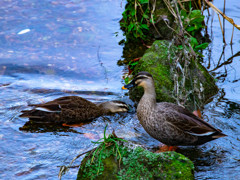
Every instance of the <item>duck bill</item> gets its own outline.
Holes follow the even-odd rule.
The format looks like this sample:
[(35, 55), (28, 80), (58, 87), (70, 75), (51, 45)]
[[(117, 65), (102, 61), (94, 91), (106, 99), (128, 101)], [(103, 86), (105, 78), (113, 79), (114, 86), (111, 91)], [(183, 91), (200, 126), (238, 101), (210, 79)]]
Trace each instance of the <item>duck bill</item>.
[(128, 84), (123, 86), (122, 89), (129, 89), (135, 87), (135, 85), (134, 81), (132, 81)]

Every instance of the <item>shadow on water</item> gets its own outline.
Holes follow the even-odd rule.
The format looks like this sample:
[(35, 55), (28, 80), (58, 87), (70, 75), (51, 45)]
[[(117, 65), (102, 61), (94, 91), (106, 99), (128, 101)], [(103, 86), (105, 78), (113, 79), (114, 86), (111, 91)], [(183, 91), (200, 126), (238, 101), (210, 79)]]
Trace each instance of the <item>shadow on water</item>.
[[(34, 133), (38, 133), (53, 132), (66, 132), (79, 133), (79, 132), (75, 130), (70, 127), (64, 126), (60, 124), (52, 123), (38, 123), (31, 121), (27, 121), (23, 126), (18, 129), (21, 131)], [(84, 125), (83, 123), (82, 125)], [(80, 128), (80, 125), (79, 126)]]
[(24, 77), (20, 75), (23, 74), (29, 75), (25, 78), (29, 78), (29, 76), (34, 75), (51, 75), (58, 76), (58, 78), (66, 78), (86, 80), (90, 81), (91, 79), (96, 80), (97, 78), (96, 76), (92, 76), (92, 77), (87, 74), (86, 74), (83, 72), (76, 72), (68, 70), (64, 70), (56, 67), (48, 66), (30, 65), (26, 65), (8, 64), (1, 64), (0, 67), (0, 75), (3, 75), (18, 78), (23, 79)]
[(21, 127), (19, 127), (19, 130), (24, 132), (39, 133), (51, 132), (55, 133), (60, 132), (68, 132), (80, 134), (84, 134), (84, 132), (79, 132), (78, 129), (82, 127), (83, 129), (87, 124), (91, 125), (91, 123), (97, 122), (102, 120), (103, 121), (107, 124), (109, 123), (111, 124), (113, 119), (118, 119), (118, 118), (126, 116), (126, 113), (121, 113), (117, 115), (105, 115), (90, 121), (87, 121), (79, 123), (70, 123), (72, 124), (60, 123), (41, 122), (37, 122), (30, 120), (29, 120)]
[(210, 150), (207, 150), (203, 147), (199, 146), (197, 147), (181, 148), (176, 152), (183, 154), (194, 162), (194, 164), (198, 164), (197, 165), (195, 168), (195, 170), (196, 172), (201, 171), (204, 169), (210, 168), (210, 167), (214, 165), (222, 162), (225, 157), (228, 153), (214, 149), (214, 148)]

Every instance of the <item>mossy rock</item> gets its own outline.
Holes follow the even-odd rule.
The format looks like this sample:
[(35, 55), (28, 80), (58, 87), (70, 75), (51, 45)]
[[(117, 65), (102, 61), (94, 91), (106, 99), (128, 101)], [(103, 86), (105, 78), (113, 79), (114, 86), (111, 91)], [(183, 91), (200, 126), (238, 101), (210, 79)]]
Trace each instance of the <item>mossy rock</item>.
[[(149, 2), (143, 1), (138, 0), (137, 2), (134, 0), (127, 0), (127, 3), (125, 7), (125, 12), (123, 13), (123, 17), (120, 22), (121, 29), (125, 32), (126, 37), (127, 41), (129, 40), (134, 41), (139, 38), (144, 38), (144, 40), (151, 39), (169, 39), (173, 38), (173, 33), (172, 28), (176, 28), (175, 18), (174, 17), (166, 5), (163, 0), (149, 0)], [(139, 28), (142, 25), (147, 25), (148, 28), (141, 28), (141, 34), (139, 31), (139, 37), (134, 36), (134, 31), (138, 30), (133, 28), (130, 32), (129, 30), (133, 27), (132, 26), (133, 22), (135, 24), (139, 24)], [(154, 20), (154, 24), (149, 22), (151, 22), (151, 16)], [(143, 12), (145, 12), (144, 16)], [(170, 28), (168, 26), (172, 27)], [(154, 11), (153, 9), (154, 6)]]
[(194, 179), (193, 171), (194, 167), (193, 163), (187, 158), (184, 155), (174, 152), (153, 153), (140, 147), (137, 147), (133, 149), (123, 145), (119, 145), (117, 151), (116, 146), (112, 145), (101, 151), (96, 152), (93, 159), (93, 153), (87, 155), (82, 162), (81, 166), (79, 170), (77, 179), (81, 180), (94, 179), (109, 179), (113, 180), (122, 179), (132, 180), (141, 179), (167, 179), (171, 180), (178, 179), (182, 179), (187, 180)]
[[(120, 22), (121, 29), (123, 30), (125, 36), (126, 36), (125, 40), (122, 40), (118, 43), (124, 45), (123, 50), (123, 60), (118, 60), (118, 65), (122, 65), (127, 64), (132, 60), (139, 57), (142, 57), (144, 53), (148, 46), (152, 45), (153, 41), (157, 39), (161, 39), (170, 40), (174, 38), (174, 33), (172, 29), (177, 29), (178, 27), (174, 17), (166, 5), (163, 0), (149, 0), (149, 2), (143, 1), (127, 0), (127, 5), (126, 3), (125, 9), (127, 12), (123, 17)], [(130, 30), (128, 29), (132, 27), (132, 24), (138, 24), (139, 24), (140, 28), (142, 24), (149, 27), (147, 29), (141, 27), (142, 34), (140, 32), (139, 37), (134, 36), (134, 33), (138, 30), (134, 29)], [(143, 18), (143, 12), (147, 12)], [(153, 17), (154, 23), (150, 23)], [(136, 15), (132, 14), (136, 11)], [(133, 19), (135, 19), (134, 23), (133, 23)], [(141, 3), (141, 8), (139, 7)], [(154, 10), (152, 9), (154, 6)], [(136, 5), (137, 2), (137, 7)]]
[[(153, 44), (146, 52), (134, 69), (134, 75), (141, 71), (147, 71), (153, 75), (157, 97), (157, 102), (163, 101), (172, 102), (174, 103), (179, 102), (191, 110), (195, 110), (200, 108), (210, 100), (212, 96), (216, 94), (218, 90), (214, 79), (202, 65), (196, 60), (187, 60), (188, 65), (187, 70), (184, 76), (178, 66), (184, 67), (184, 63), (179, 56), (181, 50), (167, 41), (165, 40), (156, 40)], [(142, 88), (137, 88), (130, 91), (130, 98), (133, 100), (139, 101), (143, 93)], [(179, 92), (177, 96), (176, 89), (176, 83), (178, 83)], [(185, 77), (185, 85), (181, 84), (184, 77)], [(178, 64), (176, 63), (176, 59), (178, 59)]]

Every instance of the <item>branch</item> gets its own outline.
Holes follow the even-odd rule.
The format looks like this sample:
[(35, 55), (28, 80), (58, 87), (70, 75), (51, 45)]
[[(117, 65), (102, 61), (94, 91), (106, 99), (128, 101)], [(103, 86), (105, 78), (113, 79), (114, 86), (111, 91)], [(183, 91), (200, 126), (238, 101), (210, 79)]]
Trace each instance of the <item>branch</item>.
[(232, 18), (230, 18), (227, 16), (215, 6), (210, 2), (207, 0), (204, 1), (209, 5), (207, 6), (210, 6), (217, 14), (221, 14), (223, 17), (224, 18), (228, 21), (239, 30), (240, 30), (240, 25), (235, 24)]

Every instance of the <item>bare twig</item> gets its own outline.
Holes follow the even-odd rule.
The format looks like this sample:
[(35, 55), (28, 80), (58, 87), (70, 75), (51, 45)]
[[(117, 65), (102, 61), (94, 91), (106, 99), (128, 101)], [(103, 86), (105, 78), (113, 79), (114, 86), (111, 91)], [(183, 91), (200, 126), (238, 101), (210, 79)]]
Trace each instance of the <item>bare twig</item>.
[[(142, 13), (143, 15), (144, 13), (144, 12), (141, 5), (137, 0), (136, 2), (138, 5)], [(149, 23), (148, 19), (146, 18), (145, 18), (148, 23)]]
[[(135, 0), (134, 7), (135, 8), (135, 19), (137, 24), (137, 0)], [(138, 28), (136, 28), (136, 34), (137, 34), (137, 30), (138, 30)], [(138, 26), (137, 27), (138, 27)]]
[(230, 44), (232, 45), (234, 43), (232, 43), (234, 31), (234, 25), (233, 27), (232, 34)]
[(181, 1), (179, 0), (177, 1), (181, 8), (182, 9), (186, 11), (187, 11), (184, 7)]
[(96, 148), (95, 148), (93, 149), (92, 149), (83, 153), (82, 153), (78, 155), (72, 160), (68, 166), (60, 166), (59, 175), (58, 173), (58, 178), (61, 180), (62, 175), (66, 173), (69, 169), (70, 168), (75, 168), (81, 166), (79, 165), (75, 166), (71, 166), (74, 161), (83, 155), (89, 152), (92, 152), (96, 150)]
[(223, 41), (225, 45), (226, 43), (224, 33), (224, 32), (221, 21), (219, 14), (217, 14), (218, 16), (219, 21), (222, 33), (223, 37)]
[(234, 58), (237, 57), (239, 57), (240, 55), (240, 51), (238, 52), (229, 58), (221, 64), (218, 65), (213, 69), (208, 72), (213, 72), (218, 69), (221, 68), (221, 67), (232, 63)]
[(177, 34), (177, 31), (171, 27), (169, 25), (165, 20), (163, 20), (167, 27)]
[(176, 20), (177, 18), (177, 16), (170, 3), (168, 0), (163, 0), (168, 9), (174, 17)]
[[(225, 38), (225, 19), (223, 17), (223, 32), (224, 42), (226, 45)], [(223, 14), (225, 14), (225, 7), (226, 3), (225, 5), (225, 0), (224, 1), (224, 2)]]
[(174, 0), (175, 8), (177, 15), (177, 19), (180, 26), (180, 35), (183, 35), (184, 30), (182, 21), (181, 20), (180, 14), (178, 8), (176, 0)]
[(156, 0), (154, 0), (153, 7), (151, 12), (151, 16), (152, 24), (159, 36), (162, 37), (162, 36), (156, 27), (154, 22), (153, 15), (153, 14), (155, 10), (156, 4)]
[(201, 0), (198, 0), (198, 5), (199, 5), (198, 9), (202, 9), (201, 2)]
[(235, 24), (235, 23), (232, 18), (230, 18), (227, 16), (215, 6), (210, 2), (207, 0), (204, 1), (217, 13), (222, 15), (223, 17), (224, 18), (228, 21), (238, 29), (240, 30), (240, 25)]

